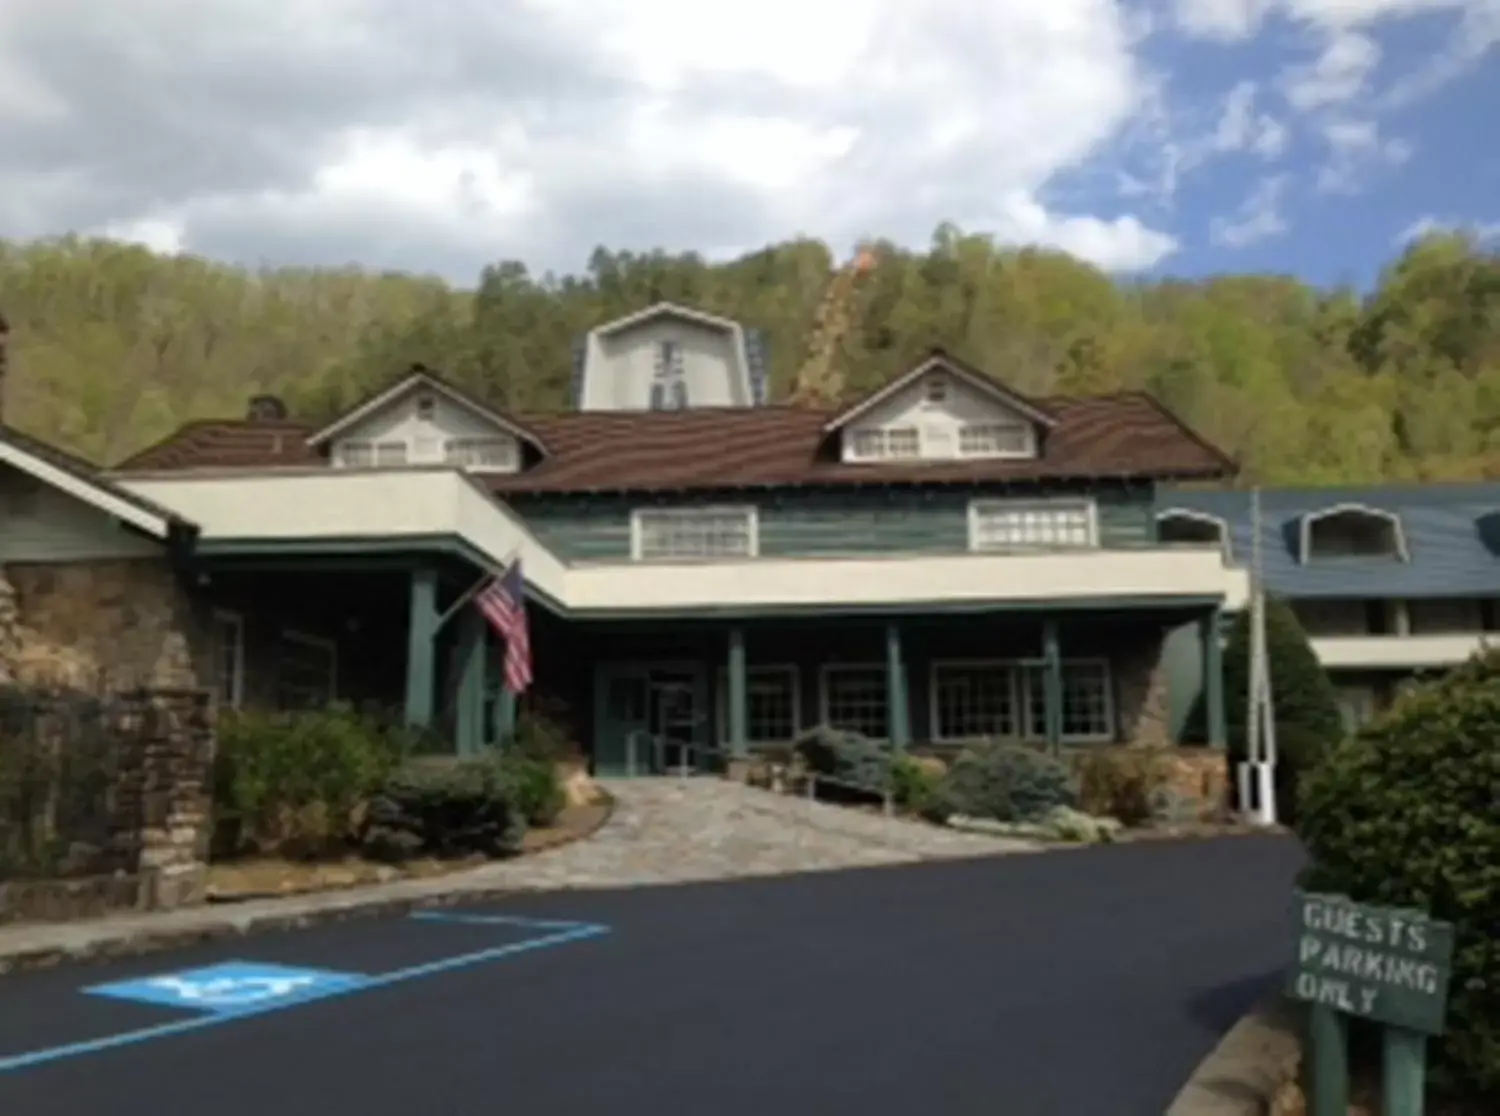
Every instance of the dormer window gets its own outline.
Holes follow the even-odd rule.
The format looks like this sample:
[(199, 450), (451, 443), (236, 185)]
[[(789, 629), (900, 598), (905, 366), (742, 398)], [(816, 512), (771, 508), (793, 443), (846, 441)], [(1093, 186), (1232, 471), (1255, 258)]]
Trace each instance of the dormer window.
[(854, 457), (861, 460), (897, 460), (914, 459), (920, 457), (921, 447), (919, 432), (914, 426), (885, 428), (864, 429), (855, 432), (853, 440)]
[(1407, 561), (1408, 553), (1401, 521), (1395, 514), (1365, 505), (1339, 505), (1303, 515), (1300, 525), (1300, 558), (1303, 563), (1324, 559), (1379, 558)]
[(415, 412), (418, 419), (425, 422), (433, 421), (436, 411), (436, 402), (433, 394), (423, 393), (417, 396), (415, 404)]
[(515, 471), (517, 444), (511, 439), (502, 437), (448, 439), (444, 445), (444, 463), (476, 471)]
[(1023, 422), (995, 422), (986, 423), (965, 424), (959, 428), (959, 450), (962, 457), (1031, 457), (1033, 450), (1033, 434), (1029, 425)]
[(1223, 549), (1226, 556), (1230, 556), (1230, 546), (1226, 521), (1220, 517), (1190, 509), (1178, 508), (1164, 511), (1157, 515), (1157, 537), (1162, 544), (1173, 546), (1217, 546)]
[(654, 376), (650, 389), (650, 409), (655, 410), (686, 409), (688, 405), (688, 395), (680, 345), (675, 340), (665, 340), (658, 345)]
[(338, 444), (334, 457), (336, 466), (343, 468), (399, 467), (408, 463), (409, 455), (407, 442), (401, 441), (386, 441), (374, 442), (363, 440), (348, 440)]

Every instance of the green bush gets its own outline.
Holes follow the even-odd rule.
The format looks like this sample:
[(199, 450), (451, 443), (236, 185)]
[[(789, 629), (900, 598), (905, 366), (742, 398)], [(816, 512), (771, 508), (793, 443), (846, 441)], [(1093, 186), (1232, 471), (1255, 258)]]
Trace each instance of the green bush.
[(889, 746), (872, 740), (856, 732), (821, 725), (803, 732), (793, 741), (793, 752), (801, 758), (810, 772), (836, 782), (819, 785), (820, 793), (834, 800), (855, 799), (884, 794), (892, 785), (892, 752)]
[(889, 772), (892, 797), (897, 807), (910, 812), (925, 815), (934, 808), (941, 776), (917, 758), (907, 755), (898, 755), (891, 761)]
[(510, 739), (502, 742), (501, 749), (506, 754), (518, 754), (527, 758), (554, 764), (576, 751), (576, 743), (563, 725), (558, 721), (538, 713), (530, 713), (519, 718), (514, 733)]
[(1058, 806), (1076, 806), (1076, 791), (1067, 763), (1040, 750), (1022, 745), (988, 744), (961, 752), (937, 787), (935, 807), (943, 814), (1024, 823), (1039, 821)]
[[(1334, 690), (1291, 607), (1278, 599), (1266, 600), (1266, 655), (1269, 666), (1277, 742), (1276, 786), (1280, 820), (1289, 823), (1295, 822), (1299, 781), (1345, 734)], [(1250, 611), (1247, 607), (1237, 618), (1229, 634), (1223, 660), (1228, 757), (1231, 774), (1247, 756), (1248, 685), (1250, 658)]]
[(218, 719), (214, 774), (214, 803), (220, 822), (220, 851), (235, 851), (246, 846), (297, 854), (321, 852), (351, 838), (359, 808), (402, 758), (404, 743), (374, 722), (341, 705), (322, 710), (296, 713), (223, 712)]
[(493, 761), (497, 770), (501, 792), (528, 826), (543, 827), (553, 825), (566, 803), (566, 796), (558, 776), (556, 764), (552, 760), (535, 758), (520, 754), (499, 754)]
[(408, 762), (391, 774), (369, 804), (363, 837), (364, 849), (375, 858), (396, 862), (419, 856), (451, 857), (477, 853), (494, 857), (509, 855), (518, 849), (525, 830), (525, 818), (510, 796), (502, 764), (487, 756), (475, 758), (426, 757)]
[(1422, 908), (1457, 927), (1448, 1034), (1435, 1045), (1434, 1082), (1452, 1092), (1500, 1097), (1500, 842), (1500, 651), (1491, 651), (1436, 681), (1415, 688), (1353, 738), (1343, 741), (1304, 781), (1297, 829), (1312, 863), (1303, 880), (1310, 889), (1344, 893), (1359, 901)]

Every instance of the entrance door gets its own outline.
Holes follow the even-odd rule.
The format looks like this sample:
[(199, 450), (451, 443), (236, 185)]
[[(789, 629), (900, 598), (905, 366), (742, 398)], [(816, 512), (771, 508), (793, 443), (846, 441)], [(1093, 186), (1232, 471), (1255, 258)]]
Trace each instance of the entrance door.
[(663, 767), (674, 772), (700, 761), (696, 753), (685, 745), (703, 743), (706, 724), (706, 695), (702, 668), (691, 664), (600, 664), (596, 678), (595, 769), (598, 774), (613, 775), (660, 773)]

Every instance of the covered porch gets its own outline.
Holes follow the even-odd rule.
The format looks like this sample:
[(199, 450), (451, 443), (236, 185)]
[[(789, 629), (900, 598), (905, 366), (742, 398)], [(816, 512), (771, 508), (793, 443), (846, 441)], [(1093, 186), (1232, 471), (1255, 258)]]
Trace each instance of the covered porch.
[[(626, 774), (646, 759), (628, 745), (642, 735), (663, 740), (673, 765), (711, 750), (734, 759), (785, 749), (800, 731), (822, 724), (849, 729), (898, 749), (951, 750), (980, 739), (1010, 739), (1063, 748), (1128, 743), (1174, 744), (1164, 646), (1167, 633), (1191, 623), (1202, 641), (1209, 745), (1224, 743), (1223, 685), (1217, 609), (1164, 608), (1071, 610), (1061, 605), (1053, 609), (875, 617), (848, 615), (766, 617), (734, 621), (703, 619), (568, 621), (545, 615), (537, 619), (537, 695), (565, 718), (576, 739), (585, 742), (596, 774)], [(697, 745), (676, 757), (674, 744)]]

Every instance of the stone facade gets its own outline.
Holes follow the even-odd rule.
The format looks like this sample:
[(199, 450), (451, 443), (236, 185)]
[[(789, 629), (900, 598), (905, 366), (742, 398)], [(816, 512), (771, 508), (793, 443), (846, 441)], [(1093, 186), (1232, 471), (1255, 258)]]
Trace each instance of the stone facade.
[[(111, 790), (88, 816), (89, 837), (101, 840), (98, 848), (78, 840), (79, 833), (61, 832), (55, 835), (72, 841), (68, 859), (94, 874), (74, 878), (0, 882), (0, 922), (28, 919), (62, 920), (96, 916), (110, 909), (173, 909), (203, 900), (211, 826), (211, 769), (214, 745), (213, 708), (209, 696), (199, 691), (144, 690), (112, 695), (97, 705), (86, 731), (97, 735), (105, 747), (90, 760), (109, 763)], [(62, 693), (36, 695), (30, 744), (45, 754), (60, 722), (78, 723), (87, 695)], [(81, 738), (61, 742), (86, 752), (92, 751)], [(60, 767), (52, 779), (66, 779)]]
[(10, 563), (0, 571), (0, 681), (68, 687), (96, 692), (144, 688), (195, 689), (206, 675), (207, 652), (200, 625), (183, 586), (168, 563), (154, 558), (61, 563)]
[(1118, 730), (1122, 742), (1130, 745), (1164, 747), (1174, 744), (1171, 728), (1169, 679), (1163, 658), (1166, 631), (1151, 631), (1122, 646), (1111, 660), (1115, 676)]

